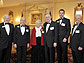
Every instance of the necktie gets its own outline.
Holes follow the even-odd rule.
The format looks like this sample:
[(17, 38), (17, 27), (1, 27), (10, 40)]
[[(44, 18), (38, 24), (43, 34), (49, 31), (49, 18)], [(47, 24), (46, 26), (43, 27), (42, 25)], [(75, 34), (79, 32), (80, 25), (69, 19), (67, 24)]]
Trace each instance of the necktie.
[(5, 25), (8, 24), (9, 26), (9, 23), (5, 23)]

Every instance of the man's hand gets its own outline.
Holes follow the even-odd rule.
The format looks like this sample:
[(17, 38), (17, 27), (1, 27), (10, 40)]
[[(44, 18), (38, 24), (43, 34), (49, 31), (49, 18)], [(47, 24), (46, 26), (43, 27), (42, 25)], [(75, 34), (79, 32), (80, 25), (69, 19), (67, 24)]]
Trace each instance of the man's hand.
[(14, 48), (17, 48), (17, 46), (18, 45), (14, 44)]
[(57, 43), (54, 43), (53, 46), (56, 47), (57, 47)]
[(66, 42), (68, 40), (65, 38), (64, 37), (63, 42)]
[(27, 47), (28, 49), (30, 46), (28, 42)]
[(83, 50), (83, 48), (79, 46), (78, 49), (79, 51)]

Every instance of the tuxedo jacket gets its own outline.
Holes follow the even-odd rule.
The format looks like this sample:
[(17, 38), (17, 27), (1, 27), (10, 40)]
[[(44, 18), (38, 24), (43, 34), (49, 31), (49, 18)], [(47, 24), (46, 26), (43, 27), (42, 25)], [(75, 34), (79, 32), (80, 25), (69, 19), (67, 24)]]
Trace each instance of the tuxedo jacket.
[(3, 48), (11, 47), (12, 46), (13, 38), (14, 27), (13, 24), (9, 23), (10, 30), (9, 35), (7, 33), (5, 28), (4, 23), (0, 23), (0, 49), (5, 49)]
[(29, 44), (30, 41), (30, 30), (29, 26), (25, 25), (25, 31), (23, 36), (21, 32), (20, 24), (18, 25), (16, 25), (14, 29), (14, 43), (18, 45), (19, 46), (26, 46), (28, 42)]
[[(30, 45), (32, 46), (36, 46), (37, 45), (36, 40), (36, 31), (35, 26), (32, 30), (31, 35)], [(40, 31), (41, 31), (41, 46), (43, 46), (44, 45), (43, 40), (44, 31), (44, 27), (42, 27)]]
[[(60, 21), (61, 19), (56, 20), (57, 25), (58, 29), (58, 39), (63, 39), (62, 40), (65, 38), (68, 40), (68, 38), (70, 34), (71, 29), (70, 20), (64, 17), (62, 20), (62, 23), (60, 25)], [(58, 40), (58, 41), (59, 41), (60, 40)], [(68, 42), (69, 41), (67, 41), (67, 42)]]
[[(84, 23), (83, 25), (82, 21), (76, 29), (73, 35), (71, 35), (70, 44), (70, 46), (73, 51), (77, 51), (79, 46), (84, 48)], [(75, 24), (72, 29), (72, 33), (73, 31), (73, 30), (75, 26)]]
[(46, 34), (46, 30), (47, 22), (44, 23), (44, 37), (43, 35), (44, 41), (44, 46), (51, 47), (53, 47), (53, 43), (56, 42), (57, 42), (57, 26), (55, 22), (51, 21), (51, 23)]

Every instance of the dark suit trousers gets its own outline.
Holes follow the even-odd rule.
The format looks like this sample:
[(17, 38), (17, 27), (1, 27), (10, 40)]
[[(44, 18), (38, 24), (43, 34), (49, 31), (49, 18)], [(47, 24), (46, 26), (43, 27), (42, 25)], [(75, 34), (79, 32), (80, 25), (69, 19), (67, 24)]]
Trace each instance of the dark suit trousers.
[(45, 58), (44, 60), (45, 57), (43, 56), (45, 56), (44, 51), (44, 46), (41, 46), (41, 37), (37, 37), (36, 39), (37, 45), (36, 46), (32, 46), (32, 50), (31, 55), (32, 55), (31, 59), (31, 63), (44, 63)]
[(26, 56), (27, 46), (17, 46), (17, 50), (16, 48), (17, 54), (17, 63), (26, 63)]
[(84, 63), (84, 50), (82, 51), (72, 51), (73, 61), (73, 63)]
[(55, 48), (53, 47), (49, 47), (45, 46), (45, 63), (54, 63), (55, 59)]
[(11, 51), (11, 47), (8, 47), (4, 49), (0, 49), (0, 63), (10, 63)]
[(57, 46), (57, 55), (58, 63), (68, 63), (67, 50), (67, 44), (65, 43), (58, 43)]

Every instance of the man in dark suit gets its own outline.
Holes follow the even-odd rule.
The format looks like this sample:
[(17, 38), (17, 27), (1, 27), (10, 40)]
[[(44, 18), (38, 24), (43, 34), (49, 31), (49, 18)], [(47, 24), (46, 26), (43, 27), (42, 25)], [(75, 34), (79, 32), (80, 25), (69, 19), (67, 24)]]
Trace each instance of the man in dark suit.
[(67, 52), (68, 38), (70, 34), (71, 29), (70, 20), (64, 17), (65, 11), (64, 9), (60, 9), (59, 12), (59, 16), (61, 17), (57, 20), (56, 21), (58, 29), (58, 35), (59, 33), (58, 38), (57, 49), (57, 53), (58, 63), (68, 63)]
[(49, 14), (47, 14), (45, 15), (47, 23), (46, 21), (44, 24), (44, 39), (45, 53), (45, 63), (54, 63), (54, 58), (55, 54), (54, 47), (58, 46), (57, 45), (56, 41), (57, 43), (57, 30), (56, 23), (51, 20), (51, 15)]
[(83, 60), (84, 62), (84, 56), (83, 58), (84, 54), (84, 48), (83, 50), (84, 46), (84, 24), (82, 22), (82, 16), (80, 15), (76, 15), (75, 20), (76, 24), (74, 25), (72, 29), (72, 33), (70, 42), (70, 46), (72, 50), (73, 60), (74, 63), (84, 63)]
[(17, 53), (17, 57), (18, 61), (16, 62), (21, 63), (26, 63), (26, 55), (27, 47), (29, 47), (30, 37), (30, 30), (29, 25), (28, 27), (25, 23), (25, 18), (23, 16), (20, 21), (20, 24), (15, 26), (14, 33), (14, 47), (18, 48), (16, 49)]
[[(0, 23), (0, 63), (10, 63), (11, 47), (12, 47), (12, 42), (13, 42), (13, 31), (14, 31), (14, 27), (13, 24), (9, 23), (9, 16), (7, 15), (5, 15), (3, 19), (4, 19), (4, 22), (3, 23)], [(2, 60), (4, 60), (2, 61)], [(3, 62), (3, 61), (5, 61)]]

